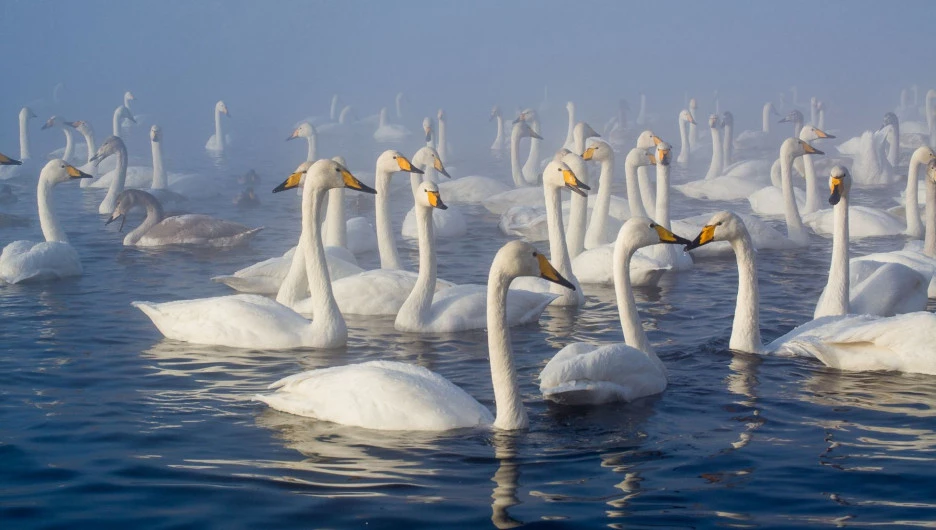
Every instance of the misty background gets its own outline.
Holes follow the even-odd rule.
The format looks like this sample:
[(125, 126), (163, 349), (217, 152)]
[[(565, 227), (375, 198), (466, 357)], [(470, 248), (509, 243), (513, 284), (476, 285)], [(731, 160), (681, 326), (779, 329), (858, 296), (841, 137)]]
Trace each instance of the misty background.
[[(91, 121), (100, 142), (110, 134), (111, 115), (127, 89), (136, 95), (132, 112), (147, 115), (146, 125), (128, 139), (131, 155), (148, 156), (148, 124), (159, 123), (166, 137), (168, 154), (201, 151), (213, 130), (213, 106), (223, 98), (233, 117), (225, 123), (239, 148), (269, 145), (275, 158), (295, 152), (281, 167), (292, 167), (301, 160), (306, 148), (281, 145), (297, 121), (309, 116), (328, 116), (331, 95), (337, 93), (363, 117), (392, 108), (397, 91), (406, 95), (404, 124), (412, 130), (418, 147), (421, 118), (446, 109), (452, 145), (462, 153), (489, 145), (495, 133), (488, 119), (492, 105), (499, 104), (508, 120), (520, 106), (539, 107), (548, 86), (549, 101), (542, 117), (548, 147), (563, 143), (566, 124), (565, 101), (575, 101), (578, 119), (591, 122), (598, 130), (616, 111), (618, 99), (627, 98), (635, 119), (641, 90), (647, 94), (649, 112), (658, 118), (653, 130), (677, 144), (676, 117), (687, 95), (697, 98), (702, 117), (714, 111), (713, 91), (718, 90), (721, 109), (734, 112), (736, 131), (760, 128), (761, 107), (767, 100), (779, 101), (779, 93), (797, 85), (801, 104), (816, 96), (826, 104), (826, 127), (853, 135), (880, 124), (883, 113), (897, 106), (901, 88), (918, 83), (921, 97), (934, 86), (932, 22), (936, 4), (927, 1), (745, 2), (499, 2), (407, 1), (403, 2), (237, 1), (0, 0), (0, 45), (4, 75), (0, 88), (0, 151), (14, 156), (18, 153), (17, 112), (27, 104), (40, 116), (29, 124), (35, 157), (62, 145), (62, 135), (38, 129), (51, 114)], [(52, 101), (52, 89), (64, 82), (59, 104)]]

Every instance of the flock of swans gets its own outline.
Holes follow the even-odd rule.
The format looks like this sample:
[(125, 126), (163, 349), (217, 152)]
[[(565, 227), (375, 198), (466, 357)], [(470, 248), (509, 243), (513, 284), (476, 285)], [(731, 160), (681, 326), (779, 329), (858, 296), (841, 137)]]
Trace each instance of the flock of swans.
[[(371, 123), (377, 144), (396, 144), (414, 136), (403, 124), (391, 123), (386, 107), (375, 117), (360, 119), (334, 96), (329, 117), (302, 120), (286, 140), (306, 139), (307, 158), (272, 191), (301, 193), (301, 227), (297, 245), (286, 253), (214, 279), (238, 292), (226, 296), (165, 302), (133, 301), (166, 338), (200, 344), (253, 349), (336, 348), (347, 344), (345, 314), (393, 316), (395, 329), (408, 333), (452, 333), (486, 328), (496, 409), (494, 413), (444, 377), (416, 365), (382, 360), (308, 371), (280, 379), (257, 399), (280, 411), (371, 429), (441, 430), (484, 425), (517, 430), (528, 426), (512, 351), (510, 327), (537, 322), (547, 306), (582, 307), (589, 285), (610, 285), (615, 291), (623, 342), (607, 344), (574, 342), (555, 352), (540, 374), (540, 389), (545, 399), (568, 404), (595, 405), (659, 394), (667, 388), (667, 371), (644, 331), (632, 288), (657, 284), (665, 274), (691, 274), (695, 260), (734, 254), (739, 282), (729, 348), (742, 352), (813, 357), (828, 366), (844, 370), (889, 370), (936, 375), (936, 316), (925, 309), (936, 288), (936, 91), (930, 90), (922, 110), (904, 92), (899, 109), (886, 114), (882, 127), (842, 144), (827, 164), (815, 143), (836, 137), (824, 131), (824, 106), (813, 97), (809, 121), (797, 108), (782, 117), (771, 101), (762, 108), (762, 128), (734, 135), (733, 113), (721, 110), (702, 120), (694, 97), (676, 114), (680, 142), (678, 150), (647, 127), (654, 121), (643, 94), (636, 129), (628, 127), (625, 103), (601, 134), (576, 117), (575, 105), (569, 102), (567, 137), (555, 155), (543, 157), (544, 140), (536, 109), (522, 109), (510, 124), (496, 105), (489, 114), (497, 129), (491, 149), (509, 151), (511, 175), (451, 177), (445, 165), (452, 159), (444, 110), (423, 122), (426, 142), (411, 158), (392, 148), (377, 157), (373, 184), (352, 175), (342, 158), (319, 158), (317, 135), (339, 134), (355, 123)], [(229, 247), (247, 243), (261, 230), (199, 214), (166, 216), (163, 204), (199, 194), (198, 175), (167, 172), (162, 161), (162, 129), (151, 126), (152, 167), (131, 167), (121, 131), (136, 122), (129, 91), (113, 114), (113, 134), (98, 146), (89, 122), (50, 117), (43, 128), (64, 131), (66, 146), (43, 165), (31, 156), (28, 123), (36, 114), (26, 107), (19, 113), (20, 160), (0, 154), (0, 179), (25, 179), (37, 173), (38, 216), (45, 241), (13, 241), (0, 253), (0, 277), (4, 282), (47, 281), (83, 274), (79, 249), (71, 244), (55, 213), (53, 187), (71, 181), (108, 190), (98, 209), (107, 224), (125, 221), (131, 210), (144, 210), (146, 219), (123, 238), (123, 245)], [(809, 231), (832, 238), (828, 280), (810, 320), (768, 344), (761, 342), (757, 250), (799, 251), (809, 246)], [(503, 233), (523, 238), (505, 243), (490, 264), (487, 284), (456, 284), (438, 277), (436, 237), (457, 238), (467, 233), (466, 205), (479, 205), (498, 218)], [(418, 270), (405, 270), (398, 250), (391, 210), (391, 179), (407, 173), (412, 204), (399, 235), (418, 241)], [(852, 204), (864, 189), (905, 178), (894, 170), (909, 152), (905, 192), (891, 211)], [(720, 210), (672, 220), (669, 201), (673, 192), (698, 200), (749, 205), (753, 215)], [(908, 247), (850, 259), (848, 242), (859, 237), (906, 236)], [(684, 168), (707, 155), (702, 129), (707, 123), (711, 158), (703, 179), (672, 184), (671, 167)], [(224, 126), (231, 113), (221, 100), (214, 107), (215, 130), (204, 149), (222, 153), (232, 141)], [(374, 222), (345, 216), (345, 193), (374, 194)], [(380, 267), (368, 271), (357, 264), (357, 253), (378, 251)], [(623, 160), (625, 197), (614, 196), (618, 158)], [(779, 142), (771, 131), (774, 122), (792, 125), (792, 135)], [(785, 234), (762, 218), (783, 218)], [(523, 138), (530, 144), (525, 162), (520, 151)], [(590, 179), (590, 162), (598, 165), (598, 179)], [(396, 96), (396, 117), (401, 118), (402, 95)], [(820, 173), (829, 173), (825, 192)], [(85, 138), (79, 147), (74, 130)]]

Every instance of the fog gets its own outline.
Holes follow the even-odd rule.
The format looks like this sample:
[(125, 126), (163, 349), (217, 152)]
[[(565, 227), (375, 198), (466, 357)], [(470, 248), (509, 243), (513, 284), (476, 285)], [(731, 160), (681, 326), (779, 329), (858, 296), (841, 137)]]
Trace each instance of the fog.
[[(337, 93), (363, 117), (392, 106), (397, 91), (406, 93), (406, 125), (416, 132), (422, 117), (446, 108), (452, 137), (462, 143), (490, 143), (493, 132), (487, 122), (491, 105), (498, 104), (510, 116), (521, 106), (540, 106), (548, 86), (548, 101), (543, 116), (546, 134), (565, 134), (565, 100), (576, 101), (579, 118), (601, 125), (615, 113), (618, 98), (628, 99), (634, 117), (641, 90), (647, 94), (649, 111), (659, 117), (659, 133), (677, 141), (676, 116), (687, 95), (696, 97), (703, 116), (714, 110), (713, 94), (717, 89), (722, 109), (734, 112), (737, 130), (758, 128), (762, 104), (797, 86), (801, 103), (814, 95), (826, 103), (828, 127), (855, 132), (879, 125), (883, 113), (897, 105), (901, 88), (917, 83), (922, 93), (935, 85), (931, 28), (936, 5), (926, 1), (889, 3), (867, 1), (829, 2), (481, 2), (135, 1), (99, 0), (67, 1), (1, 0), (0, 45), (4, 75), (0, 90), (0, 151), (17, 153), (17, 110), (28, 103), (43, 121), (52, 113), (92, 121), (101, 139), (107, 134), (112, 112), (127, 89), (136, 94), (135, 112), (145, 113), (178, 141), (199, 150), (213, 130), (213, 103), (222, 98), (232, 111), (231, 130), (246, 143), (274, 134), (278, 141), (302, 117), (328, 114), (330, 95)], [(61, 136), (33, 134), (34, 149), (58, 147)], [(51, 94), (56, 83), (64, 83), (57, 103)]]

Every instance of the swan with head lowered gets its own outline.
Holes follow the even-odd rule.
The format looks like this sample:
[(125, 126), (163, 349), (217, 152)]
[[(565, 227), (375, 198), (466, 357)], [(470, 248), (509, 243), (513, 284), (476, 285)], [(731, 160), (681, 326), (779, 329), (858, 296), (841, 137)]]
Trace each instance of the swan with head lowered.
[[(751, 239), (740, 217), (730, 212), (721, 212), (714, 215), (688, 247), (693, 248), (715, 241), (728, 241), (736, 253), (739, 275), (739, 288), (729, 346), (732, 350), (754, 353), (772, 353), (788, 355), (814, 356), (828, 366), (852, 371), (883, 370), (936, 374), (936, 315), (926, 312), (917, 312), (891, 317), (880, 317), (865, 315), (830, 316), (814, 320), (798, 327), (767, 345), (762, 345), (759, 324), (759, 295), (755, 255)], [(838, 290), (838, 297), (845, 297), (845, 290)]]
[(601, 345), (579, 342), (570, 344), (558, 352), (549, 362), (540, 374), (540, 389), (546, 399), (567, 404), (598, 404), (616, 401), (629, 401), (662, 392), (667, 386), (666, 368), (656, 355), (642, 327), (631, 285), (630, 265), (635, 252), (641, 248), (659, 244), (690, 244), (688, 240), (678, 236), (646, 217), (632, 217), (621, 227), (614, 245), (613, 265), (615, 290), (620, 321), (624, 336), (624, 343)]
[[(418, 184), (413, 190), (416, 207), (419, 241), (419, 273), (415, 285), (398, 312), (395, 321), (395, 327), (398, 331), (421, 333), (445, 333), (485, 328), (486, 323), (485, 316), (488, 292), (484, 285), (458, 285), (436, 292), (436, 270), (437, 264), (434, 227), (431, 221), (432, 210), (448, 208), (442, 201), (437, 185), (427, 180)], [(536, 322), (547, 305), (559, 295), (550, 293), (544, 294), (512, 289), (506, 299), (506, 324), (510, 326)], [(558, 275), (549, 280), (573, 289), (573, 285), (562, 279)]]
[(416, 430), (439, 431), (459, 428), (489, 426), (500, 429), (525, 429), (528, 425), (528, 418), (523, 405), (508, 329), (508, 289), (515, 277), (534, 276), (569, 285), (551, 264), (528, 243), (513, 240), (499, 250), (492, 263), (487, 288), (486, 317), (488, 332), (488, 343), (496, 416), (461, 389), (437, 374), (419, 366), (391, 361), (375, 361), (303, 372), (280, 380), (271, 385), (272, 393), (256, 397), (276, 410), (346, 425), (383, 430)]
[[(91, 176), (84, 173), (60, 159), (55, 159), (48, 162), (40, 172), (37, 189), (38, 210), (41, 227), (45, 241), (39, 243), (23, 240), (14, 241), (5, 246), (0, 254), (0, 280), (12, 284), (29, 281), (53, 280), (82, 274), (82, 268), (77, 252), (69, 243), (66, 235), (54, 213), (51, 195), (54, 185)], [(8, 164), (13, 161), (3, 156), (3, 164)]]
[(228, 109), (223, 101), (218, 101), (215, 106), (214, 111), (215, 133), (210, 136), (205, 146), (206, 151), (223, 152), (227, 146), (231, 143), (230, 135), (225, 134), (221, 115), (231, 117)]
[(263, 228), (252, 228), (236, 223), (225, 221), (204, 215), (190, 214), (166, 217), (158, 198), (142, 190), (126, 189), (119, 194), (114, 210), (105, 225), (121, 219), (120, 230), (122, 230), (127, 214), (135, 208), (145, 209), (146, 216), (142, 224), (125, 236), (123, 242), (124, 246), (158, 247), (169, 245), (178, 245), (198, 247), (232, 247), (246, 243)]
[[(302, 204), (303, 240), (298, 248), (305, 254), (304, 264), (314, 304), (314, 319), (310, 321), (287, 307), (262, 296), (245, 294), (161, 303), (137, 302), (132, 303), (151, 319), (162, 334), (168, 338), (188, 342), (232, 347), (281, 349), (298, 348), (333, 348), (343, 346), (347, 341), (347, 328), (333, 297), (326, 266), (319, 219), (327, 190), (342, 186), (374, 194), (374, 189), (366, 187), (345, 168), (332, 160), (324, 159), (316, 162), (306, 171)], [(286, 189), (298, 186), (302, 177), (293, 174), (281, 186)]]
[(12, 165), (0, 165), (0, 180), (4, 180), (31, 173), (35, 169), (31, 158), (28, 123), (31, 118), (37, 118), (36, 114), (28, 107), (23, 107), (20, 111), (18, 116), (19, 124), (19, 131), (20, 149), (19, 158), (20, 164)]

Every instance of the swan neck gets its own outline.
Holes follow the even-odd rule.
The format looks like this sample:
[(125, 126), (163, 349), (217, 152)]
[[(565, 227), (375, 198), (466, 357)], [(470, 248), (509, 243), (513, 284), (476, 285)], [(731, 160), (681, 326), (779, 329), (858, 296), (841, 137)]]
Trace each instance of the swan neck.
[(494, 146), (498, 148), (502, 148), (503, 140), (503, 128), (504, 124), (503, 119), (499, 113), (496, 117), (497, 130), (496, 137), (494, 142)]
[(744, 352), (757, 353), (761, 351), (762, 347), (759, 325), (759, 304), (758, 277), (756, 265), (756, 258), (750, 236), (746, 231), (742, 237), (731, 241), (731, 245), (736, 255), (739, 278), (738, 295), (729, 345), (730, 349)]
[(426, 325), (429, 321), (433, 297), (435, 290), (437, 278), (437, 263), (434, 246), (434, 228), (432, 220), (433, 213), (432, 208), (418, 203), (415, 208), (417, 227), (419, 255), (419, 266), (417, 279), (411, 292), (402, 306), (398, 314), (398, 320), (403, 317), (410, 319), (417, 328)]
[(762, 114), (762, 132), (769, 135), (770, 129), (770, 102), (763, 107)]
[(637, 249), (630, 245), (619, 235), (614, 248), (613, 261), (613, 268), (615, 292), (621, 326), (626, 344), (645, 353), (652, 353), (653, 349), (642, 327), (633, 293), (629, 272), (632, 258)]
[(511, 279), (502, 272), (496, 261), (490, 272), (487, 293), (487, 318), (489, 355), (496, 410), (496, 418), (493, 426), (500, 429), (525, 429), (528, 425), (528, 418), (522, 401), (507, 322), (507, 313), (506, 309), (508, 289)]
[(53, 184), (40, 176), (39, 182), (37, 188), (37, 198), (40, 223), (43, 235), (47, 242), (68, 242), (68, 238), (60, 225), (56, 216), (53, 210), (54, 206), (51, 195)]
[(144, 197), (144, 202), (146, 213), (144, 221), (135, 229), (129, 233), (124, 239), (124, 245), (134, 245), (151, 229), (158, 224), (164, 219), (164, 211), (159, 201), (154, 198), (148, 197)]
[(377, 194), (375, 201), (376, 217), (376, 227), (381, 265), (382, 269), (403, 269), (395, 240), (390, 215), (390, 207), (389, 202), (391, 173), (378, 168), (376, 174), (376, 179), (375, 183)]
[(679, 121), (680, 143), (680, 153), (677, 160), (682, 164), (687, 164), (689, 159), (690, 146), (689, 137), (689, 122), (680, 118)]
[[(574, 258), (583, 252), (585, 231), (587, 219), (587, 206), (588, 198), (574, 193), (570, 200), (570, 207), (566, 238), (570, 259)], [(582, 183), (588, 184), (588, 169), (583, 159), (578, 155), (572, 153), (563, 158)]]
[(215, 121), (215, 136), (217, 143), (217, 147), (219, 150), (223, 150), (225, 146), (225, 139), (223, 135), (222, 114), (220, 110), (216, 106), (214, 115)]
[(931, 177), (926, 177), (926, 201), (925, 205), (926, 225), (924, 247), (924, 254), (932, 258), (936, 258), (936, 183)]
[(116, 203), (117, 195), (124, 189), (128, 167), (128, 156), (126, 148), (122, 143), (119, 143), (116, 154), (117, 158), (116, 177), (111, 182), (106, 195), (99, 210), (100, 213), (107, 214), (112, 213)]
[[(639, 185), (637, 178), (636, 171), (638, 165), (632, 160), (625, 160), (625, 177), (628, 203), (631, 216), (639, 216), (646, 217), (647, 213), (644, 208), (640, 194)], [(629, 153), (628, 159), (634, 158)]]
[(330, 107), (330, 122), (335, 122), (337, 117), (337, 112), (338, 100), (337, 96), (333, 96)]
[[(534, 138), (530, 138), (530, 150), (524, 168), (525, 177), (528, 184), (535, 185), (537, 180), (538, 165), (540, 161), (540, 146), (541, 140)], [(540, 124), (538, 120), (534, 119), (530, 124), (531, 129), (538, 134), (540, 134)]]
[(67, 162), (73, 158), (74, 148), (74, 139), (73, 134), (71, 128), (67, 126), (63, 126), (62, 130), (65, 136), (66, 142), (62, 158), (64, 160)]
[(448, 159), (446, 133), (446, 119), (438, 119), (438, 146), (437, 150), (439, 157), (443, 164), (447, 162)]
[(613, 166), (614, 158), (613, 155), (606, 159), (601, 161), (600, 171), (598, 185), (598, 189), (592, 214), (586, 234), (585, 239), (585, 247), (589, 249), (605, 244), (609, 242), (606, 232), (611, 194), (611, 188), (613, 180)]
[(522, 187), (524, 183), (521, 166), (519, 160), (520, 127), (514, 127), (511, 134), (510, 147), (511, 167), (511, 171), (516, 189)]
[(345, 214), (344, 200), (345, 190), (342, 188), (336, 188), (328, 191), (328, 199), (325, 222), (324, 233), (324, 242), (325, 246), (329, 246), (347, 248), (347, 230)]
[(717, 127), (710, 127), (712, 139), (713, 154), (709, 169), (705, 178), (710, 179), (720, 176), (723, 168), (723, 162), (722, 158), (723, 154), (721, 134)]
[(300, 244), (296, 254), (303, 252), (314, 318), (310, 327), (314, 336), (323, 343), (333, 346), (343, 345), (347, 339), (347, 331), (345, 322), (339, 310), (333, 295), (322, 239), (321, 225), (317, 221), (320, 217), (324, 202), (325, 189), (310, 186), (307, 181), (306, 187), (311, 189), (304, 193), (302, 207), (303, 229), (300, 236)]
[(308, 144), (307, 155), (307, 161), (314, 162), (317, 158), (317, 134), (313, 134), (306, 138)]
[(722, 148), (723, 156), (722, 164), (730, 164), (731, 162), (733, 151), (733, 125), (727, 123), (723, 128), (723, 135), (724, 135)]
[(820, 210), (820, 192), (817, 188), (818, 183), (815, 174), (814, 160), (813, 155), (803, 154), (804, 176), (806, 183), (806, 203), (804, 209), (804, 213), (811, 213)]
[(923, 231), (920, 221), (920, 216), (918, 202), (918, 188), (919, 160), (915, 152), (909, 164), (908, 178), (905, 193), (905, 215), (907, 227), (907, 234), (915, 237), (919, 237)]
[[(573, 146), (575, 143), (574, 135), (575, 115), (575, 111), (574, 106), (567, 107), (568, 117), (567, 134), (564, 146)], [(577, 154), (581, 154), (580, 150)]]
[(86, 163), (91, 163), (91, 159), (95, 154), (97, 149), (94, 135), (92, 130), (86, 128), (82, 133), (85, 139), (87, 147), (87, 159)]
[(162, 151), (161, 147), (162, 143), (157, 141), (151, 141), (153, 168), (153, 180), (151, 185), (152, 189), (168, 189), (168, 181), (166, 172), (164, 168)]
[(849, 232), (848, 219), (848, 197), (843, 195), (833, 209), (833, 236), (832, 255), (828, 280), (824, 296), (828, 298), (821, 309), (817, 307), (814, 317), (837, 315), (844, 315), (850, 313), (849, 302), (849, 268), (848, 245)]
[(670, 166), (667, 164), (658, 164), (656, 165), (657, 181), (657, 191), (654, 220), (660, 225), (668, 229), (670, 228), (670, 215), (669, 198)]
[(21, 161), (31, 158), (30, 151), (30, 146), (28, 130), (28, 118), (27, 113), (21, 112), (19, 119), (20, 158)]
[(791, 178), (793, 157), (787, 155), (783, 155), (781, 169), (781, 185), (784, 198), (784, 210), (787, 227), (787, 235), (789, 239), (798, 243), (804, 243), (807, 239), (807, 235), (801, 219), (795, 199)]
[(576, 292), (554, 284), (550, 284), (550, 291), (560, 294), (560, 299), (571, 300), (573, 296), (577, 299), (580, 292), (577, 280), (572, 272), (571, 261), (565, 236), (562, 215), (560, 188), (544, 185), (545, 203), (547, 211), (547, 227), (550, 245), (550, 259), (559, 273), (576, 286)]
[(121, 111), (123, 107), (118, 107), (114, 112), (112, 120), (113, 137), (114, 136), (120, 137), (120, 125)]

